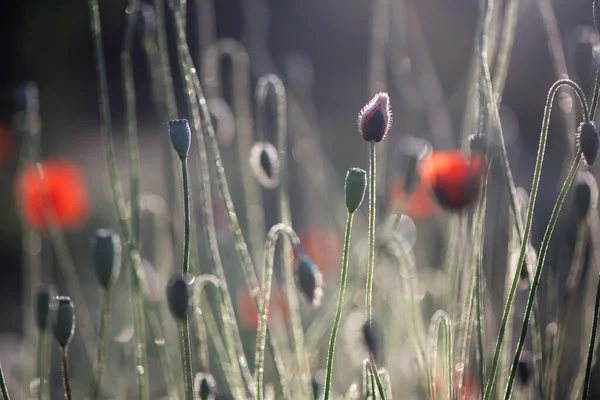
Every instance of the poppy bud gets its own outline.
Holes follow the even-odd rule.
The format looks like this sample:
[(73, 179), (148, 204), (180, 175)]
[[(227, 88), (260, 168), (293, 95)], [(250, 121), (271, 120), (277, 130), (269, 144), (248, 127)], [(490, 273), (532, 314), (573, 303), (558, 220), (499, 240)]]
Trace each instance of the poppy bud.
[(173, 120), (168, 122), (168, 129), (171, 142), (176, 152), (180, 158), (186, 158), (188, 154), (189, 150), (191, 146), (191, 130), (187, 119), (180, 119), (178, 120)]
[(278, 187), (279, 173), (279, 160), (277, 150), (270, 142), (256, 142), (251, 150), (250, 161), (252, 171), (259, 182), (262, 186), (268, 189), (272, 189)]
[(582, 122), (579, 126), (577, 132), (577, 143), (583, 154), (583, 157), (586, 164), (591, 167), (594, 163), (599, 149), (600, 139), (598, 135), (598, 131), (594, 122), (589, 121), (587, 122)]
[(96, 276), (99, 283), (104, 289), (108, 289), (118, 276), (120, 271), (121, 259), (121, 243), (118, 234), (111, 230), (105, 229), (101, 229), (96, 231), (91, 241), (92, 258), (95, 269)]
[(469, 144), (472, 155), (474, 153), (478, 153), (484, 156), (487, 152), (488, 148), (488, 140), (484, 135), (480, 133), (476, 133), (469, 136)]
[(171, 313), (176, 320), (180, 321), (186, 318), (189, 305), (190, 296), (191, 294), (188, 280), (183, 276), (179, 275), (172, 278), (167, 285), (166, 292), (168, 302)]
[(53, 328), (55, 338), (63, 349), (68, 345), (74, 333), (75, 327), (75, 321), (74, 306), (70, 298), (65, 296), (57, 297), (56, 298), (54, 325)]
[(373, 358), (378, 365), (380, 362), (381, 348), (381, 344), (382, 340), (381, 331), (377, 322), (373, 320), (369, 321), (366, 321), (361, 328), (363, 339), (369, 353)]
[(35, 296), (34, 302), (36, 323), (38, 328), (40, 332), (45, 332), (47, 328), (48, 322), (48, 317), (50, 309), (50, 305), (52, 298), (52, 287), (49, 285), (45, 285), (43, 284), (38, 286)]
[(366, 173), (363, 169), (357, 168), (351, 168), (347, 171), (345, 183), (345, 199), (348, 212), (353, 213), (359, 208), (363, 201), (366, 189), (367, 178), (366, 177)]
[(314, 262), (307, 256), (303, 255), (300, 260), (297, 270), (297, 282), (300, 287), (301, 292), (304, 294), (310, 304), (314, 307), (319, 307), (322, 295), (322, 277), (320, 272)]
[(597, 203), (598, 193), (597, 185), (594, 176), (588, 172), (582, 172), (577, 178), (574, 185), (574, 201), (575, 209), (579, 218), (583, 219), (586, 217), (590, 207), (596, 207)]
[(380, 92), (373, 97), (360, 111), (358, 117), (358, 126), (359, 130), (362, 135), (364, 140), (371, 142), (381, 142), (387, 134), (392, 123), (392, 116), (389, 98), (388, 94), (384, 92)]
[(517, 374), (519, 381), (521, 385), (525, 386), (529, 383), (533, 371), (532, 358), (530, 352), (524, 351), (519, 360), (517, 368)]
[(216, 391), (216, 385), (215, 381), (213, 377), (210, 373), (199, 373), (195, 375), (194, 384), (194, 391), (196, 400), (214, 400)]

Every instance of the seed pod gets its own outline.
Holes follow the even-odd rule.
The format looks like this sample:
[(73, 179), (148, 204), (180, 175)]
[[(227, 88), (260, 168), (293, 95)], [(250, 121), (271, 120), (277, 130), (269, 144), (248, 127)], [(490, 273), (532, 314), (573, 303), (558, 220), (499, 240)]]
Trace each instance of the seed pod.
[(210, 373), (199, 373), (195, 375), (194, 384), (194, 390), (195, 400), (214, 400), (216, 393), (216, 385), (215, 381), (213, 377)]
[(358, 125), (359, 131), (362, 135), (364, 140), (371, 142), (381, 142), (387, 134), (392, 124), (392, 116), (389, 98), (388, 94), (384, 92), (380, 92), (373, 97), (360, 111), (358, 117)]
[(599, 149), (600, 141), (597, 128), (594, 122), (591, 121), (587, 122), (582, 122), (579, 126), (577, 132), (577, 143), (583, 154), (583, 157), (586, 165), (591, 167), (594, 163)]
[(530, 352), (524, 351), (521, 356), (518, 363), (517, 370), (517, 374), (520, 384), (524, 386), (528, 385), (533, 371), (532, 358)]
[(380, 357), (381, 355), (381, 344), (382, 340), (381, 331), (377, 322), (373, 320), (369, 321), (366, 321), (361, 328), (363, 339), (369, 353), (373, 358), (378, 365), (381, 361)]
[(40, 332), (45, 332), (48, 327), (48, 318), (50, 310), (50, 306), (53, 295), (53, 291), (51, 286), (42, 284), (37, 287), (34, 300), (35, 314), (36, 324)]
[(70, 298), (65, 296), (56, 297), (55, 314), (53, 329), (55, 338), (62, 348), (66, 347), (70, 342), (75, 330), (75, 321), (74, 306)]
[(279, 181), (279, 160), (277, 150), (270, 142), (256, 142), (251, 150), (250, 159), (250, 165), (255, 176), (259, 182), (264, 188), (270, 189), (277, 188)]
[(580, 172), (577, 177), (574, 186), (574, 205), (578, 218), (583, 219), (586, 217), (590, 208), (596, 208), (598, 197), (598, 190), (596, 181), (593, 175), (586, 171), (584, 172)]
[(301, 258), (297, 268), (297, 282), (301, 291), (305, 296), (308, 302), (314, 307), (319, 307), (322, 295), (322, 275), (313, 261), (308, 256), (304, 255)]
[(121, 244), (119, 236), (116, 232), (106, 229), (101, 229), (96, 231), (91, 240), (91, 246), (92, 258), (97, 279), (99, 283), (104, 289), (108, 289), (117, 278), (120, 272), (121, 260)]
[(366, 177), (366, 173), (363, 169), (357, 168), (350, 168), (346, 174), (345, 187), (345, 199), (348, 213), (354, 213), (359, 208), (363, 201), (366, 189), (367, 178)]
[(189, 306), (190, 294), (190, 289), (188, 281), (182, 275), (178, 275), (170, 279), (166, 289), (166, 293), (169, 306), (171, 313), (176, 320), (180, 321), (186, 318)]
[(188, 154), (189, 150), (191, 146), (191, 130), (187, 119), (180, 119), (178, 120), (173, 120), (168, 122), (168, 130), (171, 142), (176, 152), (180, 158), (186, 158)]

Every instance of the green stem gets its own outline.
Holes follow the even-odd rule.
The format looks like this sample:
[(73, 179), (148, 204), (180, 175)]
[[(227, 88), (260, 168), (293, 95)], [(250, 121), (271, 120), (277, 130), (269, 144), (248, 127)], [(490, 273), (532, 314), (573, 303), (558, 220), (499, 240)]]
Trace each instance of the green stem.
[[(453, 372), (452, 361), (452, 350), (453, 346), (452, 335), (452, 325), (450, 317), (444, 310), (438, 310), (432, 317), (429, 329), (429, 339), (430, 343), (429, 360), (429, 369), (428, 374), (430, 399), (437, 399), (437, 369), (438, 365), (437, 358), (438, 354), (443, 354), (446, 371), (446, 400), (452, 400), (453, 388), (453, 381), (452, 376)], [(443, 327), (443, 347), (441, 349), (439, 343), (439, 333), (440, 327)]]
[(101, 382), (106, 360), (106, 352), (108, 337), (108, 326), (110, 319), (110, 293), (109, 289), (104, 289), (102, 290), (100, 327), (96, 361), (96, 368), (92, 393), (92, 399), (98, 399), (100, 395)]
[(387, 398), (377, 367), (374, 360), (373, 361), (372, 356), (370, 362), (369, 360), (369, 364), (371, 371), (371, 375), (374, 379), (375, 383), (374, 385), (372, 383), (373, 391), (374, 399), (375, 397), (375, 388), (374, 386), (376, 386), (378, 392), (381, 400), (386, 400)]
[(485, 391), (485, 356), (483, 339), (484, 341), (484, 321), (483, 298), (481, 281), (482, 277), (482, 261), (483, 251), (480, 251), (477, 271), (476, 286), (476, 294), (477, 316), (476, 322), (477, 330), (478, 365), (480, 385), (481, 394)]
[(267, 319), (269, 308), (273, 270), (275, 248), (277, 240), (282, 234), (287, 235), (291, 242), (295, 244), (299, 251), (302, 253), (302, 249), (300, 245), (300, 240), (292, 228), (288, 225), (280, 223), (273, 226), (269, 231), (265, 245), (264, 254), (264, 263), (262, 284), (259, 292), (262, 297), (260, 305), (259, 320), (259, 325), (256, 342), (255, 365), (255, 399), (262, 400), (264, 395), (263, 391), (264, 361), (267, 326)]
[(589, 389), (595, 349), (595, 342), (597, 333), (598, 321), (600, 306), (600, 275), (596, 292), (595, 303), (592, 327), (586, 364), (585, 376), (583, 386), (583, 390), (581, 399), (584, 400), (588, 398), (589, 393)]
[(191, 362), (191, 356), (189, 326), (189, 318), (187, 315), (182, 321), (178, 323), (180, 347), (182, 361), (182, 365), (184, 374), (185, 396), (185, 400), (194, 400), (193, 377)]
[[(540, 249), (534, 278), (532, 284), (524, 316), (524, 322), (511, 369), (507, 386), (504, 397), (505, 400), (509, 400), (517, 370), (519, 361), (526, 337), (528, 325), (537, 289), (543, 268), (546, 254), (556, 223), (566, 197), (570, 189), (581, 160), (582, 154), (580, 148), (576, 154), (564, 184), (560, 192), (551, 215)], [(535, 184), (532, 193), (531, 198), (535, 198), (537, 191), (537, 184)], [(540, 151), (543, 159), (543, 152), (542, 141), (540, 141)]]
[(38, 336), (37, 355), (37, 373), (39, 381), (38, 394), (38, 400), (44, 400), (48, 397), (49, 393), (49, 378), (48, 374), (49, 364), (48, 352), (49, 348), (48, 343), (48, 331), (40, 331)]
[(187, 157), (181, 157), (182, 182), (183, 186), (184, 214), (184, 243), (183, 266), (183, 273), (184, 275), (189, 273), (190, 243), (190, 229), (191, 225), (190, 218), (190, 203), (189, 184), (187, 162)]
[(328, 400), (330, 396), (331, 384), (336, 341), (338, 331), (341, 319), (344, 302), (344, 298), (347, 280), (348, 264), (350, 249), (351, 230), (354, 213), (348, 213), (347, 222), (345, 233), (342, 267), (339, 292), (337, 304), (337, 309), (330, 339), (329, 344), (324, 392), (324, 400)]
[(366, 287), (366, 321), (370, 324), (372, 320), (372, 293), (374, 273), (375, 243), (375, 231), (376, 209), (376, 142), (370, 142), (370, 159), (368, 181), (369, 179), (369, 252), (367, 276)]
[(65, 399), (70, 400), (72, 399), (71, 389), (69, 376), (68, 361), (68, 355), (67, 346), (65, 346), (60, 348), (61, 356), (61, 364), (62, 378), (63, 382)]
[(1, 363), (0, 364), (0, 387), (3, 397), (4, 400), (10, 400), (10, 399), (7, 388)]
[[(527, 216), (523, 234), (521, 238), (521, 246), (518, 263), (503, 314), (489, 376), (484, 396), (484, 400), (490, 399), (498, 366), (499, 358), (503, 342), (505, 331), (524, 261), (527, 251), (528, 242), (531, 229), (532, 220), (542, 167), (549, 124), (553, 101), (559, 88), (565, 85), (569, 86), (573, 89), (580, 100), (582, 106), (585, 119), (589, 121), (589, 112), (585, 100), (585, 96), (577, 84), (570, 80), (566, 79), (555, 82), (550, 89), (546, 103), (540, 139), (534, 172), (532, 187), (529, 202)], [(505, 162), (505, 173), (508, 178), (513, 179), (506, 159)], [(516, 218), (518, 224), (519, 218), (517, 213)]]

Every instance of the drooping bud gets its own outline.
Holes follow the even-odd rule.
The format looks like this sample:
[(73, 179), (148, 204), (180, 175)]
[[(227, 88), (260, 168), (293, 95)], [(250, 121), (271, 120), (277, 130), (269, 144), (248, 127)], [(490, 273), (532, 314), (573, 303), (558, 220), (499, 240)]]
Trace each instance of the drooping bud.
[(373, 358), (378, 365), (381, 361), (380, 357), (381, 355), (381, 344), (382, 340), (381, 331), (377, 322), (373, 320), (364, 323), (361, 329), (364, 343), (369, 353)]
[(582, 122), (579, 126), (577, 132), (577, 146), (581, 149), (586, 165), (591, 167), (594, 163), (599, 149), (600, 141), (597, 128), (594, 122), (589, 121), (587, 122)]
[(519, 381), (521, 385), (526, 386), (530, 381), (533, 370), (532, 359), (530, 352), (524, 351), (521, 355), (518, 363), (517, 370), (517, 374)]
[(215, 381), (213, 377), (210, 373), (199, 373), (195, 375), (194, 384), (194, 392), (196, 400), (214, 400), (216, 393), (216, 385)]
[(35, 314), (36, 324), (40, 332), (45, 332), (48, 327), (48, 318), (50, 310), (50, 307), (53, 296), (53, 291), (51, 286), (42, 284), (37, 287), (34, 300)]
[(188, 120), (184, 119), (177, 120), (173, 120), (168, 122), (168, 126), (169, 136), (174, 149), (180, 158), (186, 158), (188, 154), (189, 150), (191, 146), (191, 131)]
[(279, 161), (277, 149), (270, 142), (256, 142), (251, 150), (250, 158), (249, 160), (252, 171), (259, 182), (264, 188), (270, 189), (277, 188), (279, 181)]
[(366, 189), (367, 180), (365, 170), (358, 168), (350, 168), (347, 172), (345, 182), (345, 199), (348, 213), (354, 213), (359, 208), (363, 201)]
[(171, 279), (167, 285), (166, 292), (168, 302), (171, 313), (176, 320), (180, 321), (185, 319), (188, 311), (191, 294), (190, 285), (190, 281), (180, 274)]
[(66, 296), (55, 297), (56, 303), (54, 307), (55, 311), (53, 329), (55, 338), (62, 348), (66, 347), (70, 342), (74, 333), (75, 327), (75, 321), (74, 306), (70, 298)]
[(579, 173), (574, 184), (574, 202), (575, 210), (579, 218), (583, 219), (587, 217), (588, 212), (591, 207), (595, 208), (597, 206), (598, 196), (598, 190), (596, 181), (593, 175), (586, 171)]
[(91, 246), (92, 258), (97, 279), (99, 283), (104, 289), (108, 289), (117, 278), (119, 274), (121, 263), (121, 242), (118, 234), (111, 230), (105, 229), (101, 229), (96, 231), (91, 240)]
[(392, 116), (390, 103), (388, 94), (384, 92), (380, 92), (373, 97), (360, 111), (358, 117), (358, 125), (359, 131), (362, 135), (364, 140), (371, 142), (381, 142), (387, 134), (392, 124)]
[(431, 154), (431, 144), (425, 140), (416, 137), (408, 136), (402, 136), (399, 141), (398, 150), (399, 166), (403, 176), (403, 186), (404, 196), (410, 196), (418, 186), (421, 178), (418, 169), (419, 162)]
[(301, 291), (305, 296), (308, 302), (314, 307), (319, 307), (322, 295), (322, 276), (319, 270), (313, 261), (307, 255), (302, 255), (297, 268), (297, 282)]

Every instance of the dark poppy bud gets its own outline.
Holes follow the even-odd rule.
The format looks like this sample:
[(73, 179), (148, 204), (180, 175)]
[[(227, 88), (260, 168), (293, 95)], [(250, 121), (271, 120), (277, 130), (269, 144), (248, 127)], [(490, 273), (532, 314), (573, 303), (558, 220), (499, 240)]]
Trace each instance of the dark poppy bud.
[(319, 307), (322, 295), (322, 277), (320, 272), (314, 262), (306, 255), (302, 255), (297, 270), (297, 282), (300, 287), (301, 292), (304, 294), (308, 302), (314, 307)]
[(55, 313), (53, 329), (55, 338), (61, 347), (66, 347), (69, 343), (74, 333), (75, 327), (75, 321), (74, 306), (70, 298), (65, 296), (56, 297)]
[(178, 120), (173, 120), (168, 122), (168, 129), (171, 142), (176, 152), (181, 159), (187, 157), (189, 150), (191, 146), (191, 130), (187, 119), (180, 119)]
[(369, 353), (373, 358), (378, 365), (382, 359), (380, 359), (381, 353), (381, 344), (382, 340), (381, 331), (377, 322), (373, 320), (364, 323), (361, 329), (364, 343)]
[(403, 176), (403, 188), (405, 196), (410, 196), (417, 188), (421, 180), (418, 168), (419, 163), (431, 153), (431, 144), (425, 140), (410, 136), (402, 136), (399, 141), (398, 150), (399, 166)]
[(524, 351), (521, 356), (518, 363), (517, 370), (517, 374), (520, 384), (524, 386), (528, 385), (530, 381), (533, 371), (532, 358), (530, 352)]
[(97, 279), (99, 283), (103, 288), (108, 289), (112, 283), (116, 280), (120, 272), (121, 258), (121, 244), (120, 239), (117, 233), (111, 230), (105, 229), (101, 229), (96, 231), (91, 240), (91, 249), (93, 262)]
[(277, 149), (270, 142), (256, 142), (251, 150), (250, 159), (250, 165), (255, 176), (262, 186), (268, 189), (272, 189), (277, 187), (279, 182), (279, 161)]
[(575, 210), (579, 218), (582, 219), (586, 218), (588, 212), (591, 207), (596, 207), (598, 198), (598, 190), (596, 181), (593, 175), (587, 171), (585, 172), (580, 172), (576, 179), (573, 190), (574, 192), (574, 200)]
[(348, 212), (353, 213), (359, 208), (363, 201), (366, 189), (367, 178), (366, 177), (366, 173), (363, 169), (357, 168), (350, 168), (347, 172), (345, 182), (345, 199)]
[(360, 111), (358, 117), (358, 126), (359, 130), (362, 135), (364, 140), (371, 142), (381, 142), (387, 134), (392, 124), (392, 116), (390, 103), (388, 94), (384, 92), (380, 92), (373, 97)]
[(469, 136), (469, 144), (471, 153), (478, 153), (485, 157), (488, 149), (488, 140), (484, 135), (480, 133), (476, 133)]
[(37, 326), (40, 332), (46, 331), (48, 324), (48, 319), (50, 308), (50, 304), (53, 297), (53, 291), (51, 286), (42, 284), (38, 286), (35, 295), (34, 303), (35, 311), (35, 317)]
[(582, 122), (579, 126), (577, 132), (577, 143), (583, 154), (583, 157), (586, 164), (591, 167), (594, 163), (597, 155), (600, 143), (600, 139), (598, 135), (598, 131), (594, 122), (591, 121), (587, 122)]
[(195, 375), (194, 384), (194, 391), (196, 400), (214, 400), (216, 393), (216, 385), (215, 381), (213, 377), (210, 373), (199, 373)]
[(189, 306), (190, 297), (191, 293), (190, 292), (189, 281), (183, 276), (179, 275), (172, 278), (167, 285), (166, 292), (168, 302), (171, 313), (175, 319), (180, 321), (186, 318)]

